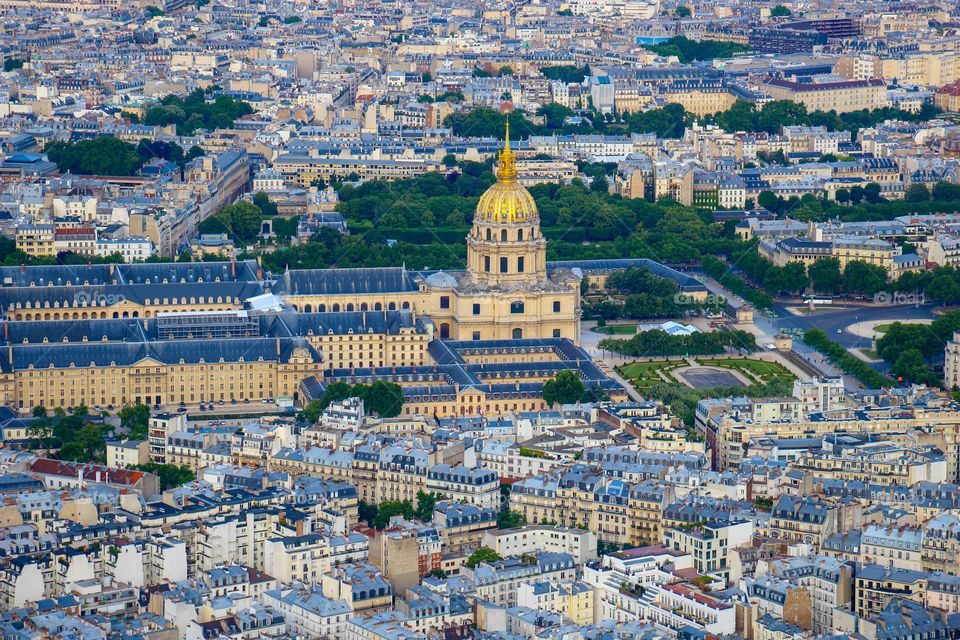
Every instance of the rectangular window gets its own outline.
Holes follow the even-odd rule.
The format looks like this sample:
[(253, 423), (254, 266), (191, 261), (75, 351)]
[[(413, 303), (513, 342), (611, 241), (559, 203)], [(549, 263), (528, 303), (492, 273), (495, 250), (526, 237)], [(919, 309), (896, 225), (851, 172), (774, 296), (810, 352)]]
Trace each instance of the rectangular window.
[(503, 273), (507, 273), (508, 271), (508, 258), (504, 257), (500, 259), (500, 272)]
[(478, 331), (474, 331), (472, 335), (472, 339), (475, 341), (479, 341), (480, 339), (480, 332)]
[(524, 303), (519, 301), (515, 302), (511, 302), (510, 309), (511, 314), (520, 314), (524, 313)]
[(440, 307), (443, 309), (449, 309), (450, 307), (450, 298), (447, 296), (441, 296), (440, 299)]
[(480, 304), (478, 303), (474, 303), (472, 309), (473, 307), (473, 315), (479, 315), (480, 313)]
[(518, 273), (523, 273), (524, 271), (524, 258), (522, 257), (518, 257), (517, 262), (517, 269)]
[(553, 304), (553, 312), (555, 313), (559, 313), (560, 311), (560, 301), (554, 301)]
[(556, 338), (557, 338), (561, 337), (561, 334), (560, 329), (554, 329), (553, 332), (553, 337)]
[(484, 268), (486, 272), (490, 272), (490, 257), (485, 255), (484, 260)]

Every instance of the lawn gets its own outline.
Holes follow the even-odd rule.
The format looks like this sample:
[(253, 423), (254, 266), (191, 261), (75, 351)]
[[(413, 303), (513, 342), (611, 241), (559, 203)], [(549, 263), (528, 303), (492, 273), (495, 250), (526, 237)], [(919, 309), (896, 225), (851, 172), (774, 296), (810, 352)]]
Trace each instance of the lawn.
[(875, 333), (884, 334), (889, 330), (893, 323), (884, 323), (886, 324), (881, 324), (874, 327), (873, 330)]
[(637, 326), (636, 324), (614, 324), (610, 325), (593, 327), (591, 330), (597, 333), (609, 335), (631, 335), (636, 334)]
[(645, 362), (635, 362), (617, 367), (617, 371), (635, 387), (641, 394), (652, 385), (666, 382), (657, 372), (662, 372), (669, 382), (676, 383), (678, 382), (669, 371), (688, 365), (684, 360), (657, 360)]
[(697, 359), (698, 362), (706, 366), (712, 366), (724, 368), (739, 368), (746, 369), (758, 375), (783, 374), (789, 374), (789, 371), (776, 362), (744, 358), (742, 359)]
[[(779, 377), (790, 382), (796, 378), (788, 369), (776, 362), (746, 358), (717, 359), (709, 358), (699, 358), (695, 361), (704, 366), (735, 370), (741, 373), (752, 383), (756, 382), (767, 383)], [(617, 371), (635, 387), (641, 394), (652, 385), (665, 382), (658, 372), (663, 373), (669, 382), (679, 382), (671, 372), (675, 369), (688, 366), (686, 360), (657, 360), (644, 362), (634, 362), (617, 367)]]

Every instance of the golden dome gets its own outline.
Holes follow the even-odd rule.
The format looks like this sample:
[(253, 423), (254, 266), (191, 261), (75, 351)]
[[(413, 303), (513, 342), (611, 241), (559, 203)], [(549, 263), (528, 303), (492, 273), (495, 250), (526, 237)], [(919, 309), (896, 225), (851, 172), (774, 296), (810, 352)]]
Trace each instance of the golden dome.
[(507, 133), (505, 146), (499, 157), (497, 176), (498, 180), (482, 195), (477, 205), (474, 222), (505, 223), (530, 223), (538, 220), (538, 213), (534, 199), (526, 189), (516, 182), (515, 156), (510, 149), (509, 140), (509, 124), (507, 124)]

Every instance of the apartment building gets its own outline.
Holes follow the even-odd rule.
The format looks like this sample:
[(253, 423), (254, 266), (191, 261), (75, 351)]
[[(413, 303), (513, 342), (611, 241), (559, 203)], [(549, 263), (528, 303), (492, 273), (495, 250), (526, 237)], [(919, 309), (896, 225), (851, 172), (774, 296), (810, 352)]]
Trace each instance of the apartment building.
[(841, 113), (863, 109), (870, 110), (887, 106), (885, 81), (876, 78), (860, 80), (803, 83), (784, 79), (773, 78), (760, 83), (760, 89), (767, 92), (775, 100), (789, 100), (804, 104), (808, 111), (834, 111)]
[(501, 557), (531, 555), (539, 551), (569, 554), (579, 566), (597, 558), (596, 545), (597, 535), (589, 530), (532, 524), (518, 528), (502, 530), (489, 530), (483, 534), (481, 546), (496, 551)]

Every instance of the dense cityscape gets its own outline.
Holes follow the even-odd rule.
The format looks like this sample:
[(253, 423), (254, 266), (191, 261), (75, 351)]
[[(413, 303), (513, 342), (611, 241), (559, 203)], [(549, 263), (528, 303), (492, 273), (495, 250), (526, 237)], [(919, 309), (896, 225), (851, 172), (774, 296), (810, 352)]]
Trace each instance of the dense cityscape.
[(476, 2), (364, 0), (0, 0), (0, 639), (7, 640), (941, 640), (960, 638), (960, 6), (928, 1), (480, 0)]

